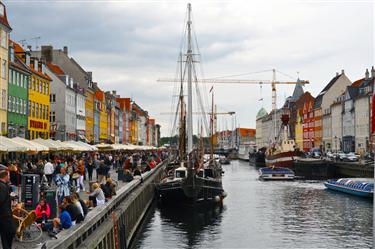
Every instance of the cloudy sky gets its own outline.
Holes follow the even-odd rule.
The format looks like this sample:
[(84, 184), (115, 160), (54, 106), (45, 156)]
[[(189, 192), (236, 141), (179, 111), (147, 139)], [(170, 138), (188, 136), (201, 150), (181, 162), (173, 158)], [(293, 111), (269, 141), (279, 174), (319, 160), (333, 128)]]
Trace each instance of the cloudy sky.
[[(203, 76), (207, 78), (250, 73), (274, 68), (292, 77), (277, 74), (277, 80), (290, 80), (298, 76), (311, 82), (304, 87), (316, 96), (336, 73), (344, 69), (347, 76), (353, 81), (363, 77), (366, 69), (374, 65), (374, 5), (372, 1), (192, 1), (194, 27), (201, 53)], [(105, 90), (115, 90), (124, 97), (131, 97), (145, 109), (161, 124), (163, 136), (169, 134), (169, 116), (160, 115), (160, 112), (169, 112), (171, 104), (173, 85), (155, 82), (160, 77), (175, 77), (177, 62), (185, 16), (187, 1), (99, 1), (9, 0), (2, 2), (6, 3), (8, 18), (13, 29), (11, 36), (15, 41), (26, 39), (31, 46), (50, 44), (56, 48), (69, 47), (69, 54), (88, 71), (93, 71), (94, 80)], [(236, 111), (237, 123), (242, 127), (255, 127), (255, 115), (262, 105), (269, 111), (271, 107), (271, 86), (263, 86), (262, 91), (258, 85), (215, 85), (215, 91), (218, 111)], [(278, 86), (278, 98), (279, 106), (292, 92), (293, 86)], [(237, 79), (272, 79), (272, 72), (243, 75)], [(231, 128), (231, 119), (222, 117), (219, 121), (219, 128)], [(37, 44), (31, 37), (41, 37)], [(262, 97), (264, 102), (258, 101)]]

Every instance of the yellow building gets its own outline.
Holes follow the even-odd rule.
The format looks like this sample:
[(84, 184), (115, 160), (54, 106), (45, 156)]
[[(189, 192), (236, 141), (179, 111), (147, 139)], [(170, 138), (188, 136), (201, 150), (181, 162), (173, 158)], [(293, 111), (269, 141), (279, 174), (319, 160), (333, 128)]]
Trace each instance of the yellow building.
[(85, 94), (86, 95), (85, 104), (85, 108), (86, 128), (86, 138), (89, 142), (93, 142), (94, 140), (94, 92), (90, 89), (88, 88)]
[(302, 120), (303, 116), (302, 109), (298, 109), (300, 110), (297, 110), (297, 118), (295, 128), (295, 137), (296, 143), (299, 149), (302, 151), (304, 147), (303, 146), (303, 124)]
[(11, 28), (8, 22), (6, 13), (6, 9), (4, 4), (0, 2), (0, 133), (5, 136), (7, 132), (7, 113), (8, 91), (8, 68), (9, 46), (9, 33), (11, 32)]
[(35, 65), (32, 68), (31, 82), (29, 88), (29, 114), (28, 123), (29, 139), (43, 138), (45, 139), (49, 138), (49, 133), (50, 129), (49, 125), (50, 97), (50, 85), (51, 79), (45, 72), (45, 65), (37, 60), (36, 58), (31, 58), (31, 65)]
[(96, 100), (97, 99), (100, 103), (100, 115), (99, 130), (100, 130), (99, 137), (99, 141), (102, 143), (107, 143), (108, 141), (108, 123), (107, 121), (108, 117), (106, 109), (105, 100), (105, 94), (103, 91), (99, 90), (98, 89), (95, 93)]

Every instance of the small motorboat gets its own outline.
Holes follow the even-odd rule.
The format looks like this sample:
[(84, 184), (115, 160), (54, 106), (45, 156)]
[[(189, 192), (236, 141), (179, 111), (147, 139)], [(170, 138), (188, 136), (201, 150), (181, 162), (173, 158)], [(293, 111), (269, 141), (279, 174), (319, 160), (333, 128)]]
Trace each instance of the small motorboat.
[(226, 157), (225, 156), (221, 156), (219, 160), (219, 163), (222, 165), (226, 165), (230, 164), (230, 160)]
[(371, 198), (373, 197), (374, 189), (374, 179), (372, 178), (341, 178), (339, 179), (333, 179), (327, 180), (324, 184), (327, 188), (333, 190), (342, 192), (358, 196)]
[(288, 168), (278, 167), (270, 166), (272, 167), (264, 167), (259, 169), (260, 176), (258, 177), (262, 180), (294, 180), (295, 178), (295, 174), (292, 170)]

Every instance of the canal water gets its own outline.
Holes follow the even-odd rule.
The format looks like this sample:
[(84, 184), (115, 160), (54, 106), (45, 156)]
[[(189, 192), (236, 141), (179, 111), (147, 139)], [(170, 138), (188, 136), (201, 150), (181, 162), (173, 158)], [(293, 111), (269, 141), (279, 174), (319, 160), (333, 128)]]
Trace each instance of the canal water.
[(150, 209), (132, 244), (132, 248), (294, 248), (372, 248), (372, 202), (365, 199), (331, 191), (324, 188), (323, 182), (314, 181), (270, 182), (258, 181), (258, 170), (246, 162), (238, 161), (232, 161), (230, 165), (223, 165), (225, 173), (223, 180), (224, 189), (228, 192), (228, 196), (224, 201), (224, 208), (212, 208), (196, 211), (184, 208), (174, 209), (159, 208), (155, 205)]

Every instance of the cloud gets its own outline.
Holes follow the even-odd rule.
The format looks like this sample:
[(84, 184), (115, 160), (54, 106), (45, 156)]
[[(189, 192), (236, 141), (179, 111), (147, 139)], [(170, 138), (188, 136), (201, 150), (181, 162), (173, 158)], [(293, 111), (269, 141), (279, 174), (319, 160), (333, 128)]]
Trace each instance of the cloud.
[[(363, 77), (365, 69), (374, 63), (374, 16), (372, 3), (304, 1), (192, 1), (194, 26), (201, 54), (201, 63), (196, 67), (204, 69), (203, 76), (210, 77), (238, 74), (275, 68), (292, 76), (310, 80), (311, 84), (304, 88), (315, 95), (327, 84), (337, 71), (344, 69), (352, 81)], [(5, 1), (9, 20), (13, 28), (12, 37), (17, 41), (38, 36), (42, 37), (38, 44), (52, 44), (58, 48), (67, 45), (70, 53), (86, 70), (93, 71), (94, 78), (105, 91), (115, 89), (124, 97), (132, 97), (154, 117), (162, 126), (162, 134), (168, 134), (170, 117), (159, 115), (160, 112), (169, 112), (174, 86), (155, 82), (160, 77), (175, 77), (179, 50), (181, 46), (181, 38), (186, 17), (186, 3), (181, 1), (143, 2), (67, 1), (29, 1), (25, 2)], [(264, 105), (268, 111), (271, 107), (271, 90), (269, 86), (263, 86), (261, 91), (258, 85), (235, 85), (217, 85), (215, 89), (216, 101), (219, 110), (237, 112), (237, 123), (244, 127), (255, 127), (255, 116), (259, 108)], [(292, 93), (294, 86), (278, 86), (278, 104), (281, 105), (284, 99)], [(236, 78), (259, 79), (272, 79), (272, 72), (258, 73)], [(278, 80), (292, 80), (278, 73)], [(231, 124), (230, 117), (223, 118), (221, 122)], [(265, 99), (263, 103), (257, 101), (261, 96)], [(35, 46), (34, 40), (27, 40), (31, 45)]]

